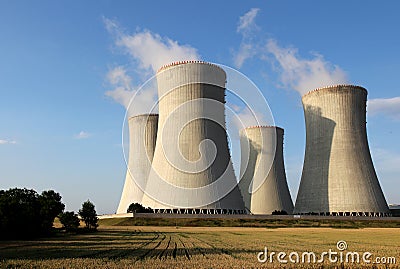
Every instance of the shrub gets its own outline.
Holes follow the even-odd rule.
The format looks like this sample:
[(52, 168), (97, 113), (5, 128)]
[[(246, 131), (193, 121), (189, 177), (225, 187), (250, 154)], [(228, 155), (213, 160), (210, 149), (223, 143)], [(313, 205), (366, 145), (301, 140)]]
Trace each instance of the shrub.
[(127, 213), (152, 213), (153, 211), (150, 207), (146, 208), (140, 204), (138, 203), (134, 203), (130, 204), (127, 210)]
[(288, 215), (288, 213), (284, 210), (274, 210), (272, 213), (272, 215)]
[(66, 211), (68, 212), (64, 212), (59, 215), (59, 219), (64, 229), (68, 232), (77, 230), (80, 224), (80, 221), (77, 214), (76, 214), (72, 211)]

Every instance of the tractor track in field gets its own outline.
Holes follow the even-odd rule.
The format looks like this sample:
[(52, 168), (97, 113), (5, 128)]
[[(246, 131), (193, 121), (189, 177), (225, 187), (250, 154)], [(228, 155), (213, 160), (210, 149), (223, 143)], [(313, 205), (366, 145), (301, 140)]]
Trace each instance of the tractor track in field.
[[(148, 256), (153, 251), (159, 247), (164, 240), (165, 240), (166, 236), (165, 234), (162, 234), (163, 236), (159, 242), (158, 240), (158, 243), (152, 248), (148, 249), (145, 253), (140, 256), (139, 256), (137, 260), (142, 260)], [(158, 236), (156, 240), (152, 241), (152, 242), (156, 241), (159, 237), (159, 233)]]
[(157, 258), (159, 255), (159, 253), (162, 249), (163, 251), (163, 243), (166, 242), (167, 235), (163, 234), (162, 235), (163, 237), (161, 239), (151, 250), (150, 248), (150, 252), (144, 257), (155, 258)]
[[(222, 254), (225, 254), (231, 257), (236, 259), (237, 258), (230, 250), (216, 246), (203, 239), (197, 238), (199, 237), (193, 237), (195, 238), (199, 241), (211, 247), (213, 250), (218, 252)], [(231, 246), (231, 245), (226, 243), (219, 240), (217, 240), (213, 239), (217, 242), (222, 243), (225, 245)]]
[[(128, 250), (124, 249), (120, 250), (116, 249), (114, 251), (115, 253), (111, 255), (109, 254), (110, 250), (102, 251), (93, 254), (85, 255), (84, 255), (80, 257), (87, 258), (92, 258), (101, 255), (101, 257), (106, 257), (114, 260), (126, 257), (132, 255), (135, 251), (139, 250), (157, 240), (160, 236), (159, 232), (155, 232), (153, 237), (148, 240), (147, 240), (139, 245)], [(135, 230), (135, 234), (142, 235), (140, 231), (138, 234)], [(102, 255), (103, 253), (107, 253), (108, 251), (108, 255)], [(130, 236), (134, 235), (132, 233)]]
[(175, 247), (172, 253), (173, 258), (176, 259), (177, 247), (177, 243), (175, 242), (174, 241)]
[(203, 252), (203, 248), (196, 246), (194, 242), (190, 242), (192, 246), (192, 248), (200, 253), (203, 257), (208, 259), (208, 258), (204, 251)]
[[(157, 242), (152, 248), (148, 249), (141, 255), (136, 260), (141, 260), (149, 258), (152, 259), (156, 259), (161, 260), (166, 259), (170, 257), (177, 260), (179, 256), (185, 257), (186, 259), (191, 260), (192, 256), (190, 251), (188, 248), (189, 243), (184, 241), (179, 234), (173, 233), (169, 235), (162, 234), (155, 240), (153, 240), (153, 243)], [(199, 251), (204, 257), (205, 254), (199, 250)], [(194, 249), (199, 249), (193, 244)]]
[[(204, 248), (197, 246), (193, 240), (196, 240), (200, 241), (201, 242), (199, 239), (194, 236), (189, 237), (192, 239), (189, 243), (191, 244), (193, 250), (195, 250), (200, 253), (203, 257), (208, 259), (208, 258), (205, 252), (204, 253)], [(179, 234), (180, 236), (184, 238), (187, 238), (187, 236), (185, 236), (180, 233)], [(187, 245), (188, 243), (188, 242), (186, 243)]]
[(200, 238), (195, 235), (190, 236), (189, 238), (178, 233), (167, 234), (156, 231), (152, 232), (153, 236), (148, 238), (144, 237), (143, 242), (136, 244), (133, 242), (129, 247), (129, 240), (135, 236), (147, 236), (144, 233), (136, 231), (135, 232), (124, 235), (127, 247), (123, 248), (117, 248), (110, 250), (99, 250), (91, 253), (78, 256), (81, 258), (97, 258), (102, 257), (116, 260), (131, 256), (135, 257), (135, 261), (150, 259), (164, 260), (169, 258), (177, 259), (181, 256), (190, 261), (195, 256), (199, 255), (204, 258), (209, 259), (207, 249), (212, 249), (213, 252), (227, 255), (233, 258), (237, 258), (229, 249), (230, 245), (228, 245), (228, 249), (221, 247), (221, 244), (226, 245), (223, 241), (217, 239), (216, 244), (212, 244), (209, 240)]
[(189, 251), (180, 237), (178, 237), (178, 238), (182, 245), (185, 253), (185, 255), (189, 261), (191, 259), (191, 255), (190, 255)]
[(167, 257), (167, 253), (166, 253), (169, 248), (169, 246), (171, 242), (171, 236), (169, 236), (169, 238), (166, 248), (160, 253), (158, 258), (161, 260), (164, 254), (164, 252), (165, 254), (166, 252), (165, 257)]

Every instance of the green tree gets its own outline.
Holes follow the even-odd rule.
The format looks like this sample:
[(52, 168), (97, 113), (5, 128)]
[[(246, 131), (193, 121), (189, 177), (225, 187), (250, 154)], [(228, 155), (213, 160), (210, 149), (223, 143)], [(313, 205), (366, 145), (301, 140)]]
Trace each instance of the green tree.
[(70, 211), (65, 211), (67, 212), (60, 213), (58, 217), (65, 230), (68, 232), (77, 230), (80, 224), (80, 221), (77, 214), (74, 213), (76, 212)]
[(51, 190), (45, 191), (40, 195), (34, 190), (14, 188), (5, 191), (3, 190), (0, 191), (0, 238), (31, 238), (49, 234), (52, 228), (54, 219), (57, 215), (63, 211), (64, 205), (61, 201), (61, 196), (57, 193)]
[(40, 206), (38, 202), (38, 194), (33, 190), (13, 188), (2, 192), (0, 196), (0, 214), (1, 222), (0, 236), (4, 238), (22, 238), (39, 236), (41, 223), (39, 214)]
[(48, 233), (51, 229), (53, 226), (54, 220), (57, 215), (63, 212), (65, 206), (61, 201), (61, 195), (52, 190), (47, 190), (49, 191), (43, 191), (42, 193), (38, 198), (38, 199), (40, 206), (41, 228), (43, 233)]
[(82, 204), (82, 208), (79, 210), (79, 214), (85, 223), (87, 229), (92, 229), (96, 230), (98, 226), (97, 222), (98, 222), (97, 214), (95, 208), (94, 204), (88, 200)]
[(127, 213), (151, 213), (153, 212), (151, 208), (150, 207), (146, 208), (140, 204), (138, 203), (133, 203), (131, 204), (130, 204), (127, 210)]

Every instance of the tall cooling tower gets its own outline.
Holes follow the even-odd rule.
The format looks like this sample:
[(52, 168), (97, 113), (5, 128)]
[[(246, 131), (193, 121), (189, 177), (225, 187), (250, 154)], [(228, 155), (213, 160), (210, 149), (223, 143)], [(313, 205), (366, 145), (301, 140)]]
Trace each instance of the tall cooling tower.
[(241, 149), (242, 156), (241, 161), (241, 179), (239, 185), (244, 201), (246, 209), (253, 214), (270, 214), (274, 211), (285, 211), (291, 215), (293, 210), (293, 205), (286, 179), (283, 155), (283, 139), (284, 131), (282, 128), (270, 126), (255, 126), (242, 129), (240, 133)]
[(389, 213), (388, 207), (381, 189), (371, 158), (367, 139), (366, 126), (366, 106), (367, 90), (361, 87), (348, 85), (339, 85), (319, 89), (309, 92), (302, 97), (306, 127), (306, 143), (305, 156), (301, 181), (294, 210), (295, 214), (304, 214), (315, 213), (324, 215), (383, 216)]
[(158, 123), (158, 114), (144, 114), (129, 118), (128, 122), (129, 130), (129, 153), (128, 164), (125, 182), (120, 202), (117, 211), (118, 214), (122, 213), (126, 213), (128, 208), (131, 203), (142, 203), (143, 195), (150, 169), (155, 147)]
[(244, 208), (242, 197), (238, 188), (230, 156), (225, 125), (225, 92), (226, 74), (220, 67), (208, 63), (196, 61), (174, 63), (163, 67), (156, 74), (158, 86), (159, 102), (159, 125), (153, 162), (146, 188), (146, 193), (143, 199), (143, 204), (161, 212), (204, 213), (236, 213), (243, 212)]

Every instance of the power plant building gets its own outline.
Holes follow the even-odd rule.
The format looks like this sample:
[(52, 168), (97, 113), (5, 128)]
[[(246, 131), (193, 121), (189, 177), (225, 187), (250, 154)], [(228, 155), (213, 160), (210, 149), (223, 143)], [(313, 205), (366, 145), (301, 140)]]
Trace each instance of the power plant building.
[(389, 210), (377, 177), (370, 154), (366, 130), (366, 108), (367, 90), (361, 87), (349, 85), (340, 85), (317, 89), (306, 94), (302, 98), (306, 127), (306, 148), (302, 176), (294, 210), (294, 214), (310, 214), (350, 216), (385, 216), (389, 214)]
[(129, 133), (129, 153), (126, 176), (122, 194), (119, 205), (117, 210), (117, 214), (126, 213), (128, 208), (131, 203), (142, 203), (142, 200), (144, 191), (151, 166), (156, 142), (158, 123), (158, 114), (144, 114), (130, 117), (128, 121)]
[(283, 155), (283, 141), (284, 131), (282, 128), (271, 126), (255, 126), (242, 129), (240, 133), (241, 151), (241, 178), (239, 185), (244, 201), (246, 209), (250, 214), (271, 214), (275, 211), (284, 211), (288, 214), (292, 214), (293, 210), (293, 205), (286, 179)]
[(226, 76), (225, 71), (216, 65), (198, 61), (187, 61), (174, 63), (163, 67), (158, 71), (156, 77), (158, 86), (159, 104), (159, 121), (156, 146), (152, 166), (147, 183), (146, 192), (142, 201), (144, 206), (153, 208), (158, 212), (203, 213), (244, 213), (244, 205), (235, 176), (228, 146), (225, 119), (225, 90)]

